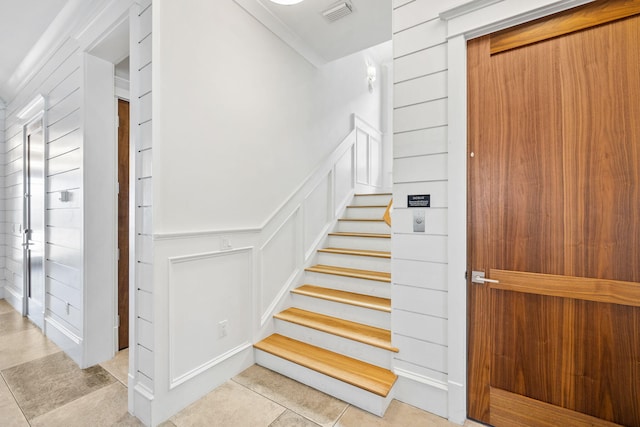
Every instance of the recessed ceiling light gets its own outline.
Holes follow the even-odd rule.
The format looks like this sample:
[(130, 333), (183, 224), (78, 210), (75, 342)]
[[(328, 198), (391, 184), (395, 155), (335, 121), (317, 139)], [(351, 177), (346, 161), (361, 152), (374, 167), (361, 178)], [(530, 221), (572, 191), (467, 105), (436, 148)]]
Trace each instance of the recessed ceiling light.
[(270, 0), (274, 3), (282, 5), (293, 5), (301, 2), (304, 0)]

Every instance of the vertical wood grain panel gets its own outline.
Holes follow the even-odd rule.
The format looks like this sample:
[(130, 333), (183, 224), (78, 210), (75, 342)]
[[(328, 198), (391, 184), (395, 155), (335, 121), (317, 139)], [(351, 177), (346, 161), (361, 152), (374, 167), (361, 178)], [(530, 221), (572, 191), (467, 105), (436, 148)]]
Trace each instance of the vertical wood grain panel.
[[(585, 282), (571, 278), (589, 278), (640, 283), (640, 222), (637, 212), (640, 201), (640, 126), (636, 119), (640, 113), (640, 79), (636, 76), (640, 63), (637, 41), (640, 37), (640, 17), (631, 17), (490, 57), (489, 36), (468, 43), (469, 151), (469, 235), (470, 271), (497, 269), (558, 275), (578, 285)], [(638, 336), (640, 308), (605, 302), (580, 300), (580, 292), (568, 297), (536, 295), (534, 281), (525, 293), (473, 284), (469, 284), (469, 416), (491, 424), (509, 413), (502, 403), (519, 395), (569, 410), (557, 412), (557, 424), (572, 425), (571, 410), (621, 425), (640, 426), (640, 340)], [(490, 415), (492, 389), (509, 392), (499, 397), (497, 419)], [(528, 414), (531, 425), (546, 425), (542, 411), (540, 419)], [(497, 424), (509, 424), (506, 418)]]
[(567, 201), (566, 212), (567, 223), (565, 249), (567, 261), (567, 275), (640, 282), (640, 268), (636, 265), (640, 257), (640, 222), (637, 218), (640, 204), (640, 105), (637, 101), (640, 94), (640, 81), (638, 74), (640, 55), (638, 44), (640, 37), (640, 17), (634, 17), (570, 35), (557, 40), (560, 61), (563, 104), (567, 106), (563, 112), (563, 119)]

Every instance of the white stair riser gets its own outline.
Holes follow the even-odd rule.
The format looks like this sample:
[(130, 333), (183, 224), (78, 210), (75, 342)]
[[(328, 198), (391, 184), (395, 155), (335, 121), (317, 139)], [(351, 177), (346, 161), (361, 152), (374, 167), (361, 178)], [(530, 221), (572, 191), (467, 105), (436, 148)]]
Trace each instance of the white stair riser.
[(381, 328), (390, 329), (391, 327), (390, 313), (386, 312), (322, 299), (309, 296), (292, 293), (292, 306), (302, 309), (326, 315)]
[(305, 283), (313, 285), (351, 292), (386, 298), (391, 298), (391, 284), (388, 282), (383, 282), (371, 280), (340, 276), (329, 274), (310, 272), (305, 272)]
[(382, 397), (309, 369), (268, 353), (256, 349), (255, 354), (257, 364), (272, 370), (335, 397), (371, 413), (382, 417), (393, 398), (393, 388), (387, 397)]
[(309, 344), (343, 355), (369, 363), (387, 369), (391, 369), (392, 359), (392, 352), (345, 338), (330, 334), (290, 322), (275, 319), (275, 328), (277, 333), (284, 336)]
[(362, 207), (358, 208), (352, 207), (348, 207), (345, 212), (343, 217), (347, 218), (368, 219), (383, 219), (386, 207)]
[(317, 261), (318, 264), (357, 269), (386, 272), (390, 272), (390, 258), (384, 258), (364, 256), (318, 252)]
[(382, 205), (387, 206), (391, 199), (391, 195), (384, 194), (386, 195), (378, 195), (356, 196), (350, 204), (351, 205), (363, 206)]
[(391, 229), (385, 222), (381, 221), (337, 221), (337, 231), (340, 232), (368, 233), (385, 234), (391, 234)]
[(356, 237), (346, 236), (329, 236), (326, 243), (326, 247), (332, 247), (354, 249), (363, 249), (385, 251), (391, 251), (391, 239), (389, 238)]

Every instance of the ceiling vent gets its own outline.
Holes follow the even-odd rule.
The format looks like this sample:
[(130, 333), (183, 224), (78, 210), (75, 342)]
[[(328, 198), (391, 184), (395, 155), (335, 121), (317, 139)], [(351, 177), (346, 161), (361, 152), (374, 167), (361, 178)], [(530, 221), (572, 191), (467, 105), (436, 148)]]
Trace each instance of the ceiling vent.
[(328, 21), (333, 22), (346, 16), (353, 12), (353, 8), (352, 4), (348, 1), (341, 1), (332, 5), (326, 10), (321, 13)]

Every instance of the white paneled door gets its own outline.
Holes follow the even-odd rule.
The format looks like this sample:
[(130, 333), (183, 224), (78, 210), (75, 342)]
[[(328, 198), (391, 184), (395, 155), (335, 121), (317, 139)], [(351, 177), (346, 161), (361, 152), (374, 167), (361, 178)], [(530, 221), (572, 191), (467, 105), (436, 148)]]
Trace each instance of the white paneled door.
[(24, 313), (37, 325), (42, 329), (44, 320), (44, 300), (45, 296), (44, 275), (44, 193), (45, 189), (44, 158), (44, 151), (45, 147), (44, 140), (43, 119), (41, 115), (25, 127), (24, 154), (24, 222), (23, 243), (24, 269)]

